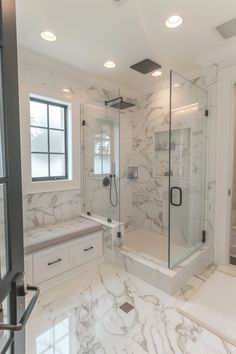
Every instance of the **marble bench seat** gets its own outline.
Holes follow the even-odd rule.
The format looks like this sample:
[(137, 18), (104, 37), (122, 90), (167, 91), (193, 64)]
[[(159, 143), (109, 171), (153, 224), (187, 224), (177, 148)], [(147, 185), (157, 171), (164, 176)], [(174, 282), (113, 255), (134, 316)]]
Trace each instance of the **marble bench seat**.
[(29, 254), (46, 248), (57, 244), (77, 238), (84, 235), (93, 233), (102, 229), (102, 225), (94, 221), (87, 219), (83, 217), (76, 218), (76, 219), (54, 225), (51, 225), (39, 228), (35, 228), (27, 231), (24, 234), (24, 248), (25, 254)]

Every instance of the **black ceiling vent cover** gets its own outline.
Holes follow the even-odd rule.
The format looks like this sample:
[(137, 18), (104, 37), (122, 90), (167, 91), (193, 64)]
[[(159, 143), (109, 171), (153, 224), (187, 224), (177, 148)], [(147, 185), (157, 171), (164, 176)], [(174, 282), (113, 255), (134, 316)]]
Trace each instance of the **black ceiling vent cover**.
[(146, 59), (138, 63), (131, 66), (131, 69), (135, 70), (143, 74), (146, 74), (152, 72), (161, 68), (161, 65), (158, 64), (149, 59)]

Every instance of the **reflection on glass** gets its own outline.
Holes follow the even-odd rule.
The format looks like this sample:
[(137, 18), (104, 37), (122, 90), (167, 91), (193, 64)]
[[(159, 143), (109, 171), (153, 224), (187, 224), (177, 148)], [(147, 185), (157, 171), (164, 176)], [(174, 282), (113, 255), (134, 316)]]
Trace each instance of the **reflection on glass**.
[(39, 354), (53, 354), (57, 353), (70, 354), (71, 352), (69, 336), (71, 334), (69, 333), (70, 319), (66, 318), (37, 337), (36, 342), (36, 353)]
[(2, 65), (1, 60), (1, 51), (0, 53), (0, 177), (3, 177), (5, 174), (4, 157), (4, 138), (3, 133), (4, 135), (3, 122), (3, 108), (2, 89), (2, 73), (1, 69)]
[[(9, 299), (8, 297), (4, 299), (4, 300), (0, 306), (0, 311), (1, 309), (0, 316), (0, 322), (6, 323), (10, 323), (9, 310)], [(10, 337), (10, 331), (0, 331), (0, 353), (2, 353), (4, 348), (6, 345)], [(10, 351), (9, 352), (10, 354)]]
[(3, 185), (0, 185), (0, 278), (3, 278), (6, 273), (7, 273), (8, 269), (7, 256), (7, 252), (6, 231), (6, 217), (5, 213), (6, 209), (6, 200), (5, 189), (5, 185), (1, 184)]

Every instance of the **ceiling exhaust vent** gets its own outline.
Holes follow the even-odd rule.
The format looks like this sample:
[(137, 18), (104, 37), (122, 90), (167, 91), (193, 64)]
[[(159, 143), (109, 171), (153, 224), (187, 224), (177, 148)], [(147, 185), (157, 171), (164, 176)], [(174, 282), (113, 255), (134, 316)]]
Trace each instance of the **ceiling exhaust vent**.
[(216, 27), (216, 29), (224, 39), (228, 39), (234, 36), (236, 36), (236, 18), (233, 19), (220, 25)]
[(131, 66), (130, 68), (143, 74), (147, 74), (151, 72), (155, 71), (161, 68), (161, 65), (158, 64), (149, 59), (146, 59), (142, 61)]

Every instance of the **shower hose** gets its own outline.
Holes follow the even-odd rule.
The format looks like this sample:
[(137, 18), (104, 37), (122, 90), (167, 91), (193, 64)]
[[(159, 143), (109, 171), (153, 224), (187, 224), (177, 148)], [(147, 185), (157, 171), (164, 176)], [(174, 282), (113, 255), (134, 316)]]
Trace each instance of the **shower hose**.
[[(116, 182), (116, 175), (114, 174), (115, 175), (110, 174), (109, 178), (110, 176), (110, 202), (113, 207), (116, 207), (118, 204), (118, 194)], [(114, 181), (115, 195), (115, 200), (113, 203), (112, 196), (112, 181), (114, 177)]]

